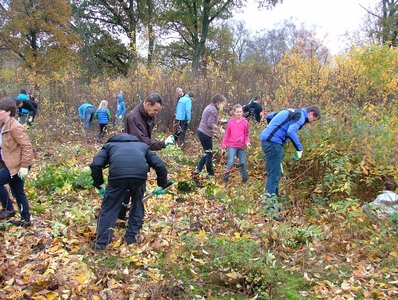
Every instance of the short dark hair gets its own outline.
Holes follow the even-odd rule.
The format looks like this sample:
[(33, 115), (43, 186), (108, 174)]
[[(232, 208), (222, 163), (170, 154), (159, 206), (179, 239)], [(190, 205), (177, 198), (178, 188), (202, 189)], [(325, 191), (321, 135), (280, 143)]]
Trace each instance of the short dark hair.
[(395, 191), (397, 186), (396, 181), (392, 179), (388, 179), (384, 184), (385, 191), (386, 190), (391, 191)]
[(260, 96), (255, 96), (254, 99), (254, 101), (260, 101)]
[(150, 93), (145, 100), (145, 102), (149, 102), (151, 105), (152, 106), (158, 103), (162, 106), (163, 106), (163, 100), (162, 96), (158, 93)]
[(187, 94), (190, 96), (188, 97), (194, 98), (195, 97), (195, 93), (193, 91), (189, 91)]
[(306, 108), (307, 113), (313, 112), (314, 117), (320, 119), (321, 117), (321, 112), (318, 106), (314, 105), (307, 107)]
[(3, 110), (7, 112), (10, 112), (10, 116), (13, 117), (15, 117), (17, 109), (16, 103), (13, 99), (9, 98), (0, 101), (0, 110)]
[(27, 94), (26, 90), (25, 89), (21, 89), (20, 92), (22, 94)]

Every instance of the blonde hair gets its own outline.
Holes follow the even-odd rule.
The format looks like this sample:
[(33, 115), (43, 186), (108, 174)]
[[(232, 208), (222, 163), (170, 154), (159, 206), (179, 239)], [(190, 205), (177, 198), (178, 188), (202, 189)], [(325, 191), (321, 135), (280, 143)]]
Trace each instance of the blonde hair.
[(104, 100), (103, 99), (100, 103), (100, 104), (98, 108), (99, 109), (106, 109), (108, 106), (108, 101)]
[(241, 108), (242, 108), (242, 105), (238, 104), (235, 104), (233, 107), (233, 111), (234, 113), (236, 109)]

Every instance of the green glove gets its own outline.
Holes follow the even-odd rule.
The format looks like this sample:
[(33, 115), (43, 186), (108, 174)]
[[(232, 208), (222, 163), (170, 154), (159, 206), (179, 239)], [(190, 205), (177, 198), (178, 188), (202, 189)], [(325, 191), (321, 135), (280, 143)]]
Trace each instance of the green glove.
[(293, 155), (293, 159), (296, 161), (302, 157), (303, 150), (299, 151), (298, 151)]
[(157, 195), (161, 195), (165, 193), (165, 189), (161, 188), (162, 187), (157, 187), (157, 188), (153, 190), (152, 194)]
[(187, 119), (186, 124), (189, 124), (190, 122), (190, 120), (188, 120)]
[(105, 186), (104, 184), (99, 187), (101, 188), (95, 188), (98, 194), (101, 194), (99, 195), (104, 196), (105, 192)]
[(165, 143), (166, 146), (173, 145), (174, 145), (175, 141), (175, 139), (174, 135), (170, 135), (170, 136), (166, 138)]

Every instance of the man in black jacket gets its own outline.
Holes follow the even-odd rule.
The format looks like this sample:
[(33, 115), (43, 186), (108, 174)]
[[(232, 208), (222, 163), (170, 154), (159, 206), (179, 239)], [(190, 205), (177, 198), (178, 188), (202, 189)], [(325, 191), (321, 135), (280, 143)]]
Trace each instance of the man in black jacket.
[[(128, 191), (133, 200), (142, 202), (143, 196), (142, 190), (145, 186), (147, 178), (148, 167), (154, 168), (157, 175), (157, 183), (159, 187), (164, 187), (168, 185), (167, 176), (167, 170), (164, 162), (155, 153), (150, 150), (148, 145), (139, 141), (136, 137), (128, 134), (121, 133), (110, 138), (104, 145), (100, 151), (94, 158), (90, 166), (95, 187), (103, 191), (103, 170), (109, 163), (109, 170), (108, 183), (105, 190), (100, 213), (98, 217), (97, 234), (93, 248), (96, 251), (103, 251), (112, 240), (115, 224), (122, 205), (123, 200), (126, 193)], [(128, 244), (135, 243), (140, 236), (140, 231), (143, 220), (140, 214), (131, 209), (129, 215), (128, 228), (125, 234), (125, 239)]]
[(244, 114), (247, 119), (253, 119), (260, 123), (261, 120), (261, 113), (263, 110), (262, 105), (261, 107), (260, 100), (261, 100), (259, 96), (256, 96), (250, 103), (244, 106), (243, 109)]
[[(155, 125), (155, 117), (163, 107), (163, 99), (159, 93), (150, 93), (145, 101), (137, 105), (128, 115), (125, 119), (125, 125), (124, 132), (132, 135), (138, 138), (142, 142), (149, 146), (150, 150), (155, 151), (160, 150), (170, 145), (174, 145), (175, 139), (172, 134), (163, 141), (152, 138), (152, 131)], [(145, 210), (144, 205), (132, 199), (132, 210), (139, 212), (144, 219)], [(119, 219), (124, 220), (126, 215), (130, 196), (126, 194), (125, 200), (119, 215)], [(145, 184), (142, 190), (142, 196), (145, 191)]]
[(34, 122), (35, 117), (37, 113), (37, 104), (33, 102), (30, 100), (22, 100), (19, 99), (15, 100), (17, 108), (18, 108), (19, 112), (19, 116), (21, 117), (22, 121), (23, 124), (25, 122), (26, 116), (22, 114), (22, 109), (29, 111), (29, 116), (32, 116), (32, 120), (30, 122), (28, 119), (28, 125), (32, 125), (30, 124)]

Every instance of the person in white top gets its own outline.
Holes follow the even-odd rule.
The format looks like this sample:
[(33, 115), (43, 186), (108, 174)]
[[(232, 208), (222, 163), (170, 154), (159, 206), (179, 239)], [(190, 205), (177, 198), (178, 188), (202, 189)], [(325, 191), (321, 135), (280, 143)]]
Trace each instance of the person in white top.
[(381, 218), (385, 218), (394, 214), (398, 214), (398, 196), (395, 192), (397, 185), (393, 179), (388, 179), (384, 184), (384, 188), (381, 194), (378, 195), (375, 200), (362, 206), (362, 209), (368, 214), (371, 219)]

